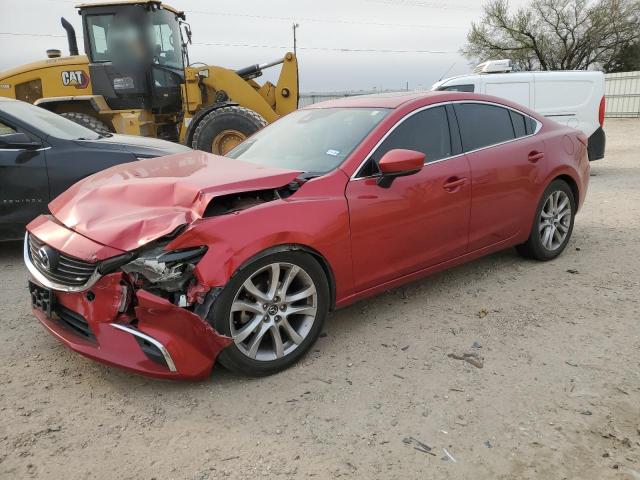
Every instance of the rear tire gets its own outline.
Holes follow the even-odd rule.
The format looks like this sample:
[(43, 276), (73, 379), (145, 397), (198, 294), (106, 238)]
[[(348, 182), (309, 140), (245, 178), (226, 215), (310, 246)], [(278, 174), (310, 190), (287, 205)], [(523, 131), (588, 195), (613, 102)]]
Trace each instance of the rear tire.
[(305, 354), (317, 339), (329, 310), (330, 292), (327, 277), (321, 265), (311, 256), (302, 252), (291, 251), (272, 254), (258, 259), (237, 271), (221, 292), (208, 316), (208, 321), (219, 333), (233, 338), (234, 342), (222, 351), (217, 360), (229, 370), (251, 376), (263, 376), (272, 374), (289, 367)]
[(107, 124), (98, 119), (91, 115), (83, 113), (77, 112), (64, 112), (59, 115), (78, 124), (85, 127), (98, 133), (109, 133), (112, 131)]
[(572, 233), (576, 208), (576, 202), (572, 190), (564, 180), (554, 180), (545, 190), (538, 206), (528, 241), (516, 247), (519, 254), (526, 258), (530, 258), (542, 261), (547, 261), (555, 258), (562, 253), (569, 241)]
[(215, 109), (203, 117), (195, 128), (192, 139), (192, 148), (220, 155), (224, 155), (242, 141), (268, 124), (265, 119), (255, 112), (247, 108), (236, 106), (229, 106)]

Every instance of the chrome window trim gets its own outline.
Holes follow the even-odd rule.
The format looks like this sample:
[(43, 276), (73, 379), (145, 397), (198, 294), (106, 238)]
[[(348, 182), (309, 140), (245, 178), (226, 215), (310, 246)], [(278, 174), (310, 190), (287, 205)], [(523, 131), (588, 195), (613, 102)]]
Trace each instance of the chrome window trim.
[(138, 330), (119, 323), (110, 323), (111, 326), (115, 328), (128, 333), (132, 335), (140, 338), (152, 344), (161, 352), (168, 367), (171, 372), (177, 372), (174, 362), (170, 354), (164, 345), (160, 342), (154, 338), (148, 335), (143, 333)]
[[(1, 151), (20, 152), (25, 151), (28, 149), (22, 148), (0, 148), (0, 152)], [(51, 147), (43, 147), (38, 149), (30, 150), (28, 151), (37, 151), (37, 152), (41, 151), (45, 151), (51, 149)]]
[(23, 250), (23, 256), (24, 262), (29, 272), (36, 281), (42, 286), (53, 290), (67, 292), (81, 292), (90, 288), (102, 277), (97, 268), (89, 278), (83, 285), (71, 286), (57, 283), (50, 280), (43, 275), (35, 266), (32, 262), (30, 257), (28, 241), (29, 232), (28, 231), (25, 235)]
[(375, 178), (380, 175), (362, 176), (358, 176), (359, 173), (372, 156), (389, 135), (406, 120), (412, 116), (425, 110), (436, 107), (464, 103), (470, 103), (485, 104), (499, 107), (514, 111), (536, 122), (536, 127), (533, 133), (494, 144), (489, 145), (440, 159), (429, 162), (425, 162), (425, 165), (438, 163), (486, 149), (502, 145), (538, 134), (542, 126), (541, 122), (527, 114), (515, 108), (497, 103), (481, 100), (456, 100), (452, 101), (440, 102), (421, 107), (410, 112), (396, 122), (372, 148), (351, 176), (349, 180), (358, 180), (370, 178)]

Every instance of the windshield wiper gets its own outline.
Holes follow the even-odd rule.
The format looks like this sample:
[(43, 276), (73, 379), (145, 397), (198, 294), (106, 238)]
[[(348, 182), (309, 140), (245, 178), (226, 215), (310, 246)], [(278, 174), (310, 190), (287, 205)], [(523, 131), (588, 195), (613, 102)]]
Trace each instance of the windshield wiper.
[(324, 175), (324, 173), (318, 172), (302, 172), (297, 178), (305, 180), (310, 180), (310, 179), (319, 177), (323, 175)]

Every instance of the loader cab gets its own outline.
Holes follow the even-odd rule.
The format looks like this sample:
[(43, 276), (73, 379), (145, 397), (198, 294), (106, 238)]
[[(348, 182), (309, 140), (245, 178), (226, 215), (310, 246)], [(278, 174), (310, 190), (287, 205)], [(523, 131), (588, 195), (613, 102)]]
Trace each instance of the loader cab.
[(182, 40), (180, 20), (184, 18), (184, 14), (155, 1), (141, 1), (128, 3), (102, 4), (85, 4), (78, 7), (82, 17), (85, 51), (89, 60), (89, 71), (94, 95), (103, 95), (110, 109), (147, 109), (157, 114), (169, 114), (181, 111), (181, 86), (184, 81), (184, 70), (186, 55), (186, 46)]

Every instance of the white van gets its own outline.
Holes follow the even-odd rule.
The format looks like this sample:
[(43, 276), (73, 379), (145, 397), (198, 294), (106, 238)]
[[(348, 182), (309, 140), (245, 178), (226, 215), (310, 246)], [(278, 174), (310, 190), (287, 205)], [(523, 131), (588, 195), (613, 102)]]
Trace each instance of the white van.
[(603, 128), (605, 105), (604, 88), (604, 73), (596, 71), (540, 71), (512, 72), (510, 59), (485, 62), (477, 66), (471, 74), (448, 78), (434, 84), (431, 90), (440, 90), (474, 92), (501, 97), (522, 104), (543, 115), (561, 123), (583, 131), (589, 139), (588, 146), (589, 161), (604, 158), (605, 142), (605, 134)]

